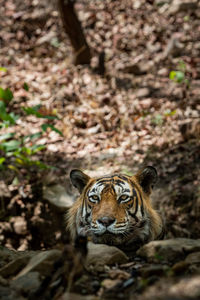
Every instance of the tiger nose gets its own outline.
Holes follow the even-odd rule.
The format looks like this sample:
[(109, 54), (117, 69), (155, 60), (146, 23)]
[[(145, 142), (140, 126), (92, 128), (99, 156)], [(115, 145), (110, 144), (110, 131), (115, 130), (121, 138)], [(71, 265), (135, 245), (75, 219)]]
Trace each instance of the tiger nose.
[(115, 218), (109, 217), (103, 217), (97, 220), (98, 222), (106, 227), (107, 227), (114, 223), (115, 222)]

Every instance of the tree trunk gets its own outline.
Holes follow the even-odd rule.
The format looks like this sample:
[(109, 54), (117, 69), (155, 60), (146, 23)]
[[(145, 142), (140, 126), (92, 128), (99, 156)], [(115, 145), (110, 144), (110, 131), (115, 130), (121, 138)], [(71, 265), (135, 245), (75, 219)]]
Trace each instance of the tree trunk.
[(63, 24), (66, 32), (71, 42), (72, 46), (74, 50), (74, 61), (75, 65), (82, 64), (90, 64), (91, 56), (89, 47), (86, 40), (82, 29), (81, 24), (78, 19), (74, 9), (74, 5), (75, 1), (71, 0), (58, 0), (58, 5)]

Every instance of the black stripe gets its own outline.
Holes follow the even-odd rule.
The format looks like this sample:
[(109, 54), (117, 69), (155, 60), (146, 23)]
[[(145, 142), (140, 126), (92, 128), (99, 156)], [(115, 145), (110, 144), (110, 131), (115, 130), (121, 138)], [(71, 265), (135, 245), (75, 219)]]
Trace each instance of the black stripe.
[(111, 188), (112, 191), (115, 195), (116, 193), (113, 185), (112, 183)]
[(109, 184), (105, 184), (104, 188), (103, 188), (102, 192), (105, 192), (110, 189), (111, 185)]
[(135, 189), (135, 187), (133, 187), (133, 191), (132, 189), (133, 195), (135, 197), (137, 197), (137, 193)]
[(123, 189), (123, 192), (130, 192), (130, 190), (128, 189)]
[[(136, 215), (138, 210), (138, 198), (137, 197), (133, 197), (135, 198), (135, 207), (136, 205), (134, 213), (131, 213), (129, 210), (128, 213), (129, 215), (134, 218), (137, 223), (138, 221), (138, 219)], [(133, 204), (134, 206), (134, 202), (133, 200)]]
[(138, 222), (138, 219), (136, 215), (134, 214), (136, 213), (133, 214), (129, 211), (128, 210), (128, 214), (135, 219), (136, 222)]
[(85, 197), (82, 204), (81, 213), (82, 217), (83, 215), (83, 211), (85, 204), (85, 200), (86, 202)]
[(98, 186), (104, 185), (102, 184), (106, 183), (110, 183), (111, 182), (111, 178), (110, 180), (105, 180), (107, 179), (99, 181), (96, 183)]
[(113, 175), (109, 176), (109, 175), (105, 176), (104, 176), (96, 179), (96, 182), (98, 182), (102, 180), (110, 180), (115, 176)]
[[(88, 218), (90, 217), (91, 213), (91, 212), (92, 211), (88, 212), (87, 207), (86, 205), (86, 211), (85, 220), (88, 225), (89, 223)], [(88, 206), (91, 210), (91, 206), (89, 205)]]
[[(138, 206), (138, 193), (137, 195), (135, 184), (134, 186), (133, 182), (131, 182), (132, 189), (133, 197), (136, 197), (137, 204)], [(139, 196), (140, 194), (138, 190)], [(140, 198), (141, 198), (141, 197), (140, 196)]]
[(125, 184), (124, 181), (117, 179), (114, 180), (115, 184), (124, 185)]
[(136, 198), (135, 202), (136, 200), (136, 206), (134, 214), (136, 215), (138, 210), (138, 199), (139, 198), (135, 197)]
[(115, 175), (118, 177), (123, 180), (128, 181), (128, 177), (126, 177), (123, 175)]
[(95, 192), (93, 193), (97, 192), (97, 189), (95, 187), (91, 190), (89, 191), (91, 192)]

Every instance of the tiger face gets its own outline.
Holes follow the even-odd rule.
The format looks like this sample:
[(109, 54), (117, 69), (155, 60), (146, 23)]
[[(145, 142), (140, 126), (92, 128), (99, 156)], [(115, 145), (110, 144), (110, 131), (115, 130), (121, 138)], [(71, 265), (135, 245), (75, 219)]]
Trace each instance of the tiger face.
[(80, 196), (68, 213), (68, 224), (73, 240), (79, 235), (87, 236), (95, 243), (102, 243), (124, 247), (138, 243), (140, 244), (160, 237), (163, 231), (161, 218), (156, 211), (152, 208), (149, 197), (151, 193), (152, 188), (156, 181), (157, 177), (157, 171), (152, 167), (146, 167), (135, 175), (131, 176), (118, 174), (96, 178), (91, 178), (85, 174), (80, 170), (76, 169), (71, 171), (70, 176), (72, 183), (80, 192)]

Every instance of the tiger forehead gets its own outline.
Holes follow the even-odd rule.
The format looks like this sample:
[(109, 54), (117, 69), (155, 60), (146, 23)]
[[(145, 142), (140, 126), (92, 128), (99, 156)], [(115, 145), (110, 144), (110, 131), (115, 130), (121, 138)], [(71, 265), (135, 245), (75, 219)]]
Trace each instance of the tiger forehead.
[(96, 179), (96, 181), (91, 187), (89, 191), (89, 194), (93, 194), (95, 193), (102, 194), (100, 193), (104, 190), (114, 192), (117, 194), (125, 192), (130, 193), (131, 191), (131, 185), (129, 182), (129, 178), (123, 175), (114, 175), (110, 176), (106, 176), (101, 178)]

